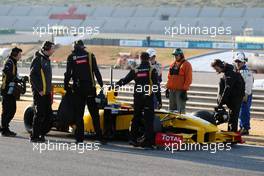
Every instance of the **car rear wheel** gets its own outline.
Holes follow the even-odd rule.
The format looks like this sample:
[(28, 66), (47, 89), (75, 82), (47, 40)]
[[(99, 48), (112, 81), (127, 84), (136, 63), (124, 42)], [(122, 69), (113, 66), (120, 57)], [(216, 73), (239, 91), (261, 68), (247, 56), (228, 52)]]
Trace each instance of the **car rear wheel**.
[(33, 123), (33, 119), (35, 112), (35, 110), (33, 106), (28, 106), (30, 107), (27, 107), (24, 113), (24, 124), (25, 128), (28, 133), (32, 133)]
[[(34, 106), (30, 106), (28, 107), (27, 107), (24, 113), (24, 125), (27, 132), (31, 134), (33, 129), (33, 119), (36, 112), (36, 111)], [(54, 119), (50, 118), (48, 119), (47, 120), (43, 122), (43, 126), (45, 127), (44, 132), (46, 134), (51, 130), (52, 126), (52, 120)]]

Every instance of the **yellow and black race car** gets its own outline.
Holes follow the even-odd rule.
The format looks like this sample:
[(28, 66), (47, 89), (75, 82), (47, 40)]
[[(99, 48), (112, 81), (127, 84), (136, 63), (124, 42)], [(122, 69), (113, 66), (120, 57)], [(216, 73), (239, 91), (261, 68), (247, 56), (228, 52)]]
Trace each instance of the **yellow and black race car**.
[[(198, 143), (200, 144), (213, 143), (242, 143), (241, 133), (222, 131), (216, 126), (227, 121), (229, 116), (225, 109), (218, 109), (213, 113), (204, 110), (198, 111), (192, 114), (181, 114), (177, 112), (172, 112), (164, 110), (155, 110), (154, 126), (154, 130), (156, 134), (156, 145), (163, 145), (167, 142)], [(113, 90), (108, 90), (101, 100), (105, 99), (106, 103), (100, 103), (100, 119), (101, 127), (104, 133), (105, 137), (114, 138), (121, 136), (128, 139), (129, 132), (131, 121), (133, 117), (133, 106), (125, 103), (117, 103), (116, 99), (117, 93)], [(54, 109), (50, 124), (46, 131), (47, 133), (54, 128), (60, 131), (69, 131), (69, 129), (74, 130), (75, 127), (74, 122), (74, 113), (67, 113), (62, 116), (59, 112), (61, 107), (60, 106), (59, 111)], [(24, 117), (24, 122), (26, 130), (30, 133), (32, 129), (32, 125), (34, 113), (34, 106), (30, 106), (25, 110)], [(90, 134), (94, 134), (94, 128), (92, 123), (92, 119), (89, 112), (85, 112), (84, 118), (84, 125), (85, 133)], [(53, 84), (53, 93), (64, 96), (66, 92), (64, 91), (63, 84)], [(69, 110), (70, 106), (66, 107), (62, 107), (65, 111)]]

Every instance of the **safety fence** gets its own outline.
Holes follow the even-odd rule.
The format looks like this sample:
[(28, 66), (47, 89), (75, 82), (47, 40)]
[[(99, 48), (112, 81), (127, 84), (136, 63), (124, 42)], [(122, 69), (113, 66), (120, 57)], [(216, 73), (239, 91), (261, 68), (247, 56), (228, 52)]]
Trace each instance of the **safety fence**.
[(119, 46), (136, 47), (148, 47), (167, 48), (178, 48), (178, 47), (182, 48), (199, 49), (229, 49), (248, 50), (263, 50), (264, 46), (264, 44), (260, 43), (255, 43), (235, 42), (237, 43), (229, 42), (223, 42), (203, 41), (175, 41), (155, 40), (135, 40), (129, 39), (131, 40), (120, 40)]

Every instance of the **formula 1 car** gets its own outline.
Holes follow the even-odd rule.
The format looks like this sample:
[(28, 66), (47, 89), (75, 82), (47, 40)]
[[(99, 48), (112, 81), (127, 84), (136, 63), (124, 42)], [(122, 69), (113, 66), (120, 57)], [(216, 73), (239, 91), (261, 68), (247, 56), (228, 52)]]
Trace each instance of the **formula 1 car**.
[[(223, 107), (219, 109), (215, 109), (214, 113), (202, 110), (191, 114), (181, 114), (178, 112), (172, 112), (165, 110), (155, 110), (154, 127), (156, 145), (163, 146), (167, 143), (181, 142), (182, 143), (197, 143), (201, 144), (212, 143), (243, 143), (240, 133), (234, 132), (220, 131), (217, 125), (227, 122), (229, 115)], [(113, 90), (108, 90), (105, 97), (101, 95), (101, 100), (103, 99), (106, 101), (101, 101), (99, 115), (100, 113), (100, 123), (105, 137), (113, 139), (120, 137), (124, 137), (128, 140), (130, 126), (133, 115), (133, 106), (125, 103), (118, 103), (116, 100), (117, 93)], [(59, 115), (58, 110), (54, 110), (50, 123), (46, 130), (47, 134), (52, 128), (61, 131), (69, 131), (69, 129), (74, 130), (75, 127), (74, 120), (69, 120), (66, 112), (66, 115)], [(33, 115), (34, 117), (35, 110), (34, 105), (26, 108), (24, 115), (24, 123), (26, 130), (30, 133), (32, 129)], [(92, 123), (92, 119), (88, 111), (83, 117), (84, 121), (84, 129), (86, 134), (94, 134), (94, 128)], [(63, 84), (53, 84), (53, 94), (59, 94), (65, 97), (67, 96), (63, 88)], [(69, 104), (68, 107), (63, 108), (64, 110), (68, 110), (71, 108)], [(74, 116), (74, 113), (68, 113), (69, 116)], [(107, 102), (103, 106), (101, 102)], [(141, 131), (143, 131), (144, 125), (142, 125)], [(139, 137), (144, 133), (139, 133)]]

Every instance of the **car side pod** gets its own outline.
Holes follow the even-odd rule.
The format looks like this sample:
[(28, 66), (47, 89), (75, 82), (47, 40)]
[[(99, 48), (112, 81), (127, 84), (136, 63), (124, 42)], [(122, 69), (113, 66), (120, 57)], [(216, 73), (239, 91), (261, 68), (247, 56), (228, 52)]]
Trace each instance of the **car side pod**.
[(166, 151), (169, 147), (171, 150), (171, 147), (175, 148), (176, 150), (181, 148), (180, 147), (180, 146), (183, 142), (183, 136), (181, 135), (176, 134), (172, 133), (156, 133), (155, 138), (155, 145), (158, 147), (165, 147), (165, 149)]

